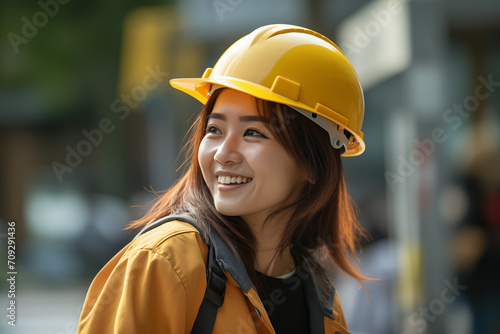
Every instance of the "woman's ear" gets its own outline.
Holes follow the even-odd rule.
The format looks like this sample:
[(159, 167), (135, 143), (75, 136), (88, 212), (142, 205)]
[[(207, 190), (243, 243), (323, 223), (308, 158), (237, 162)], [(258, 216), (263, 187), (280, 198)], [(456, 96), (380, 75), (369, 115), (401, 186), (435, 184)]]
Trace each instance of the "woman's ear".
[(302, 178), (303, 180), (312, 184), (315, 184), (317, 180), (316, 179), (311, 169), (308, 168), (304, 166), (301, 169)]

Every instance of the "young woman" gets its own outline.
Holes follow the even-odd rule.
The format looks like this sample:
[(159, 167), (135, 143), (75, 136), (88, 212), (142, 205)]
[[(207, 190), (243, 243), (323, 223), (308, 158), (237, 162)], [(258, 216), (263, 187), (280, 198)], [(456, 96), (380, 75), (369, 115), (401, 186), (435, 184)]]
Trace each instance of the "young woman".
[(364, 151), (361, 128), (364, 110), (363, 94), (356, 73), (346, 57), (334, 43), (314, 31), (292, 25), (268, 25), (260, 28), (236, 42), (223, 54), (213, 69), (207, 69), (201, 79), (173, 79), (170, 84), (202, 101), (204, 107), (192, 127), (189, 168), (173, 187), (158, 199), (147, 214), (131, 226), (147, 228), (110, 261), (96, 277), (89, 290), (79, 324), (79, 333), (180, 333), (199, 332), (199, 328), (216, 333), (349, 333), (338, 298), (331, 281), (332, 273), (339, 268), (361, 282), (364, 278), (353, 262), (358, 238), (362, 235), (344, 182), (341, 157), (359, 155)]

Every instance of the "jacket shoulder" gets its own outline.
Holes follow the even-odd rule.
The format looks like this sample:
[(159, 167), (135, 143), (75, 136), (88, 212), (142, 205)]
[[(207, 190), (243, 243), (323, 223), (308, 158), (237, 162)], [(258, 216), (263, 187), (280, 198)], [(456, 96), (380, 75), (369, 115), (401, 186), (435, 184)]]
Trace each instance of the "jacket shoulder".
[(206, 257), (208, 250), (196, 228), (187, 223), (175, 221), (171, 221), (152, 230), (133, 240), (114, 257), (97, 275), (91, 285), (81, 315), (78, 333), (124, 333), (131, 334), (155, 332), (158, 327), (170, 333), (187, 333), (195, 319), (206, 289)]
[(207, 248), (198, 230), (190, 224), (182, 221), (175, 220), (165, 223), (142, 235), (130, 242), (127, 251), (124, 255), (125, 257), (129, 253), (142, 250), (148, 250), (163, 255), (168, 251), (172, 251), (180, 247), (193, 247), (198, 245), (201, 248)]
[(201, 268), (205, 268), (208, 254), (208, 249), (197, 229), (188, 223), (180, 221), (171, 221), (161, 225), (131, 241), (124, 251), (118, 262), (125, 262), (141, 253), (148, 253), (155, 256), (169, 261), (174, 270), (183, 276), (187, 275), (194, 270), (197, 271)]

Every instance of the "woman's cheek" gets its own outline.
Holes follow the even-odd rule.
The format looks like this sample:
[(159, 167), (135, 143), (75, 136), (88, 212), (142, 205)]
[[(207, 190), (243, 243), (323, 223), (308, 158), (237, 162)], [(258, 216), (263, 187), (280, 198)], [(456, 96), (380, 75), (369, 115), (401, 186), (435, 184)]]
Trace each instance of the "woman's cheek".
[(207, 164), (207, 157), (208, 153), (207, 148), (205, 142), (205, 140), (202, 140), (199, 147), (198, 154), (198, 163), (202, 173), (203, 177), (206, 181), (207, 168), (210, 168)]
[(204, 181), (212, 193), (213, 195), (213, 181), (212, 164), (214, 160), (213, 157), (215, 152), (213, 146), (204, 139), (203, 139), (199, 146), (198, 157), (198, 163), (200, 167)]

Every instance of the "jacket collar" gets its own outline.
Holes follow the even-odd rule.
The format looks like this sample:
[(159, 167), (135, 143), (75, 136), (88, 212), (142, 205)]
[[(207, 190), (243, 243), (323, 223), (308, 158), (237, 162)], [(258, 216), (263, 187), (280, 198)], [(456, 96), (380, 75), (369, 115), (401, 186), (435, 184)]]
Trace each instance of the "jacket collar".
[[(297, 275), (301, 278), (305, 285), (307, 302), (310, 310), (310, 314), (311, 324), (315, 323), (321, 326), (321, 330), (323, 330), (323, 315), (334, 320), (333, 307), (333, 299), (335, 292), (333, 286), (328, 295), (332, 297), (319, 298), (325, 294), (319, 292), (320, 283), (314, 272), (312, 266), (320, 266), (314, 261), (309, 261), (304, 258), (299, 257), (295, 257), (296, 269)], [(253, 286), (252, 282), (240, 257), (232, 251), (229, 247), (220, 237), (215, 231), (211, 231), (210, 236), (210, 241), (214, 248), (216, 259), (222, 269), (230, 275), (245, 293)], [(315, 334), (317, 331), (313, 331)]]
[[(335, 321), (333, 310), (333, 300), (335, 292), (333, 286), (327, 296), (319, 291), (321, 284), (318, 277), (314, 273), (314, 268), (320, 265), (315, 261), (308, 260), (304, 257), (295, 255), (296, 271), (298, 275), (304, 283), (307, 304), (310, 311), (311, 334), (324, 333), (324, 316)], [(254, 286), (239, 255), (235, 254), (216, 232), (212, 229), (209, 233), (209, 240), (205, 240), (203, 233), (200, 233), (205, 243), (210, 245), (214, 248), (216, 260), (222, 270), (228, 273), (234, 280), (244, 293), (248, 293), (249, 289)], [(188, 223), (200, 230), (200, 226), (188, 215), (178, 215), (174, 216), (169, 216), (167, 220), (180, 220)]]
[(235, 254), (216, 232), (212, 230), (210, 233), (210, 238), (209, 242), (214, 248), (216, 260), (219, 265), (225, 272), (229, 273), (239, 286), (246, 294), (252, 285), (251, 280), (241, 259), (239, 255)]

